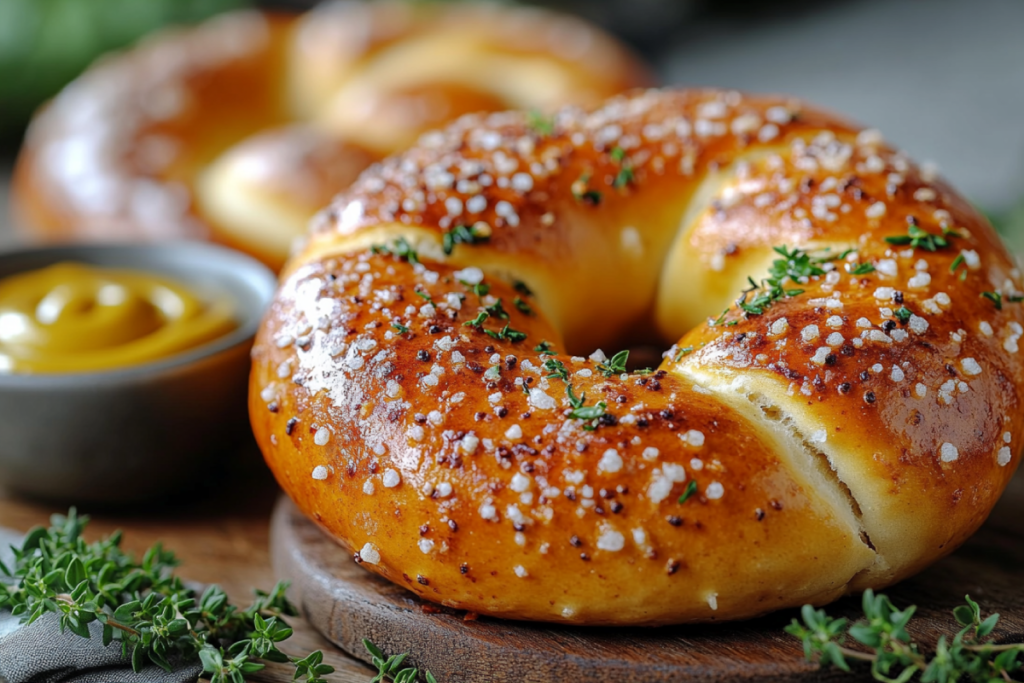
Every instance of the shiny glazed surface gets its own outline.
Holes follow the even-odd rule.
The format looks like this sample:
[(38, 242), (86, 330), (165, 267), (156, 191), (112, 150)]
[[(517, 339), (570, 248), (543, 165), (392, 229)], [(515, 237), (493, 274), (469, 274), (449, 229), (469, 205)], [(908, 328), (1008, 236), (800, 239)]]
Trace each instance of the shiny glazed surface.
[[(353, 560), (424, 597), (460, 609), (510, 618), (605, 625), (681, 623), (743, 618), (899, 581), (950, 552), (982, 524), (1018, 464), (1022, 431), (1022, 275), (988, 222), (931, 169), (919, 167), (874, 132), (794, 99), (710, 90), (665, 90), (614, 98), (596, 110), (566, 109), (543, 123), (517, 113), (469, 117), (370, 170), (320, 216), (307, 247), (290, 262), (254, 348), (249, 410), (257, 440), (277, 478), (299, 507), (353, 553)], [(661, 366), (644, 375), (610, 366), (611, 351), (639, 340), (667, 347)]]
[(468, 113), (512, 108), (550, 110), (565, 104), (594, 105), (618, 91), (651, 83), (645, 68), (611, 37), (578, 19), (546, 10), (492, 3), (347, 2), (326, 2), (306, 14), (291, 16), (246, 11), (224, 14), (195, 27), (171, 29), (147, 38), (130, 50), (101, 59), (41, 110), (32, 123), (15, 170), (12, 193), (18, 220), (30, 236), (49, 241), (211, 239), (250, 253), (276, 269), (282, 265), (296, 239), (304, 236), (309, 218), (371, 163), (413, 143), (420, 134)]
[(214, 340), (236, 328), (233, 303), (226, 294), (200, 293), (166, 276), (126, 269), (102, 268), (70, 261), (0, 279), (0, 373), (53, 373), (86, 372), (128, 367), (167, 358)]

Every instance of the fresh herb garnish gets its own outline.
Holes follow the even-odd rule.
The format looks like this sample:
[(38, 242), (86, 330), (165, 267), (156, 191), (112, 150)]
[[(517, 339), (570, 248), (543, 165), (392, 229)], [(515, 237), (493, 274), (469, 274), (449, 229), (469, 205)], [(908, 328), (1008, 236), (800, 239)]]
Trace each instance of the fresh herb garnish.
[(1005, 295), (998, 292), (987, 291), (982, 292), (981, 296), (988, 299), (993, 302), (997, 310), (1002, 310), (1002, 303), (1005, 301), (1009, 303), (1019, 303), (1024, 301), (1024, 295), (1015, 294)]
[(606, 377), (610, 377), (613, 375), (621, 374), (626, 372), (626, 365), (629, 355), (629, 350), (624, 350), (615, 354), (611, 359), (601, 362), (597, 366), (598, 370)]
[(406, 334), (410, 332), (410, 328), (406, 326), (399, 323), (392, 323), (391, 326), (393, 328), (401, 334)]
[(394, 241), (390, 247), (386, 245), (375, 245), (371, 246), (371, 253), (378, 254), (393, 255), (398, 259), (407, 261), (416, 264), (420, 263), (417, 251), (412, 246), (404, 237), (399, 237)]
[(902, 323), (907, 323), (913, 314), (911, 310), (904, 306), (902, 306), (894, 312), (895, 317)]
[(1002, 294), (998, 292), (988, 291), (981, 292), (981, 296), (992, 301), (994, 305), (997, 310), (1002, 310)]
[(959, 237), (960, 235), (955, 231), (943, 228), (943, 235), (935, 235), (927, 232), (915, 224), (910, 224), (907, 235), (890, 236), (885, 238), (886, 242), (895, 245), (909, 245), (913, 248), (921, 248), (933, 252), (950, 245), (946, 237)]
[(513, 286), (516, 292), (526, 297), (530, 297), (534, 295), (532, 291), (523, 281), (517, 280), (513, 280)]
[[(869, 663), (871, 676), (876, 680), (888, 683), (904, 683), (916, 677), (925, 682), (980, 681), (1011, 681), (1011, 674), (1022, 670), (1020, 656), (1024, 651), (1024, 643), (997, 644), (989, 637), (999, 623), (999, 614), (993, 614), (983, 619), (979, 604), (966, 595), (964, 604), (953, 609), (953, 617), (962, 628), (951, 637), (940, 636), (932, 654), (911, 639), (909, 625), (917, 607), (912, 605), (900, 611), (885, 594), (876, 594), (870, 589), (864, 592), (862, 600), (863, 618), (851, 624), (846, 618), (834, 618), (808, 604), (801, 609), (801, 620), (793, 619), (784, 631), (802, 641), (806, 658), (823, 666), (833, 666), (851, 673), (851, 662)], [(856, 649), (845, 645), (848, 638), (862, 647)]]
[(635, 175), (631, 164), (627, 158), (624, 150), (620, 147), (614, 147), (610, 155), (612, 159), (620, 164), (620, 168), (613, 182), (613, 187), (618, 189), (624, 187), (635, 180)]
[(726, 308), (722, 312), (718, 318), (713, 321), (709, 323), (709, 326), (714, 327), (720, 325), (724, 320), (730, 309)]
[(566, 392), (570, 405), (574, 410), (583, 407), (586, 397), (585, 393), (579, 397), (575, 396), (572, 385), (567, 385)]
[(956, 257), (951, 264), (949, 270), (950, 273), (955, 273), (957, 269), (960, 265), (964, 263), (965, 259), (963, 253), (959, 253)]
[(533, 310), (528, 303), (524, 301), (520, 296), (515, 297), (513, 302), (516, 308), (521, 312), (527, 315), (533, 315)]
[(562, 361), (552, 358), (550, 358), (544, 361), (543, 367), (551, 374), (546, 375), (546, 378), (556, 378), (568, 383), (569, 377), (568, 370)]
[(590, 189), (588, 185), (590, 178), (590, 174), (583, 174), (572, 184), (571, 189), (572, 195), (578, 202), (585, 203), (595, 206), (601, 203), (602, 195), (598, 190)]
[(573, 419), (586, 420), (591, 420), (598, 419), (604, 415), (608, 404), (602, 401), (593, 406), (583, 406), (576, 408), (570, 413), (569, 417)]
[(479, 312), (477, 316), (473, 320), (467, 321), (463, 323), (464, 326), (473, 327), (481, 327), (484, 322), (486, 321), (490, 314), (485, 310)]
[(556, 355), (550, 342), (546, 341), (543, 341), (535, 347), (534, 346), (534, 351), (540, 354), (545, 355)]
[(414, 294), (420, 297), (433, 305), (435, 303), (431, 295), (424, 291), (418, 289), (414, 290)]
[(495, 303), (485, 307), (484, 310), (493, 317), (505, 320), (509, 320), (509, 316), (503, 307), (501, 299), (498, 299)]
[(522, 341), (527, 338), (527, 334), (510, 328), (510, 324), (506, 324), (501, 330), (496, 332), (492, 330), (484, 329), (482, 331), (493, 338), (499, 340), (507, 340), (514, 343)]
[(451, 255), (454, 249), (457, 244), (465, 244), (470, 245), (488, 242), (490, 239), (490, 230), (480, 226), (475, 226), (470, 227), (463, 225), (457, 225), (443, 235), (442, 244), (445, 255)]
[(533, 110), (527, 113), (527, 119), (526, 124), (529, 129), (541, 136), (548, 136), (554, 133), (555, 126), (553, 117), (546, 116), (537, 110)]
[(675, 357), (675, 362), (679, 362), (683, 357), (693, 352), (695, 348), (691, 347), (681, 347), (678, 351)]
[(459, 283), (468, 288), (479, 297), (486, 296), (490, 291), (490, 285), (482, 282), (474, 284), (468, 282), (460, 279)]
[[(744, 291), (735, 304), (749, 316), (763, 314), (766, 309), (781, 299), (796, 296), (804, 293), (804, 289), (784, 289), (787, 280), (800, 283), (806, 282), (809, 278), (822, 275), (826, 272), (822, 265), (829, 262), (843, 259), (854, 250), (848, 249), (836, 255), (813, 256), (798, 248), (790, 249), (783, 244), (772, 249), (783, 258), (773, 260), (768, 277), (763, 279), (760, 284), (748, 277), (751, 287)], [(720, 324), (727, 310), (712, 326)], [(749, 302), (747, 298), (752, 292), (758, 292)]]
[[(419, 670), (411, 667), (401, 668), (408, 655), (407, 653), (385, 657), (384, 653), (368, 639), (363, 639), (363, 645), (372, 658), (372, 665), (378, 669), (377, 674), (369, 683), (414, 683), (418, 680)], [(427, 670), (424, 675), (425, 683), (437, 683), (436, 678)]]
[(876, 271), (875, 265), (865, 262), (861, 263), (850, 264), (848, 272), (853, 275), (865, 275)]
[(293, 633), (282, 617), (298, 615), (296, 609), (285, 597), (287, 583), (278, 583), (270, 593), (256, 591), (253, 604), (244, 610), (230, 604), (224, 590), (212, 585), (200, 594), (172, 574), (179, 560), (158, 544), (148, 550), (140, 562), (120, 549), (121, 532), (88, 545), (81, 536), (89, 518), (77, 515), (73, 507), (66, 516), (53, 515), (50, 528), (37, 527), (27, 533), (19, 548), (13, 548), (14, 562), (9, 566), (0, 565), (0, 605), (29, 624), (49, 612), (58, 615), (60, 628), (89, 639), (89, 623), (101, 624), (103, 645), (119, 642), (123, 654), (137, 673), (149, 662), (171, 672), (171, 661), (202, 663), (204, 678), (213, 683), (243, 683), (246, 675), (263, 669), (266, 662), (290, 663), (295, 669), (293, 679), (305, 679), (307, 683), (325, 683), (324, 675), (334, 672), (318, 650), (303, 658), (288, 656), (277, 647)]
[(684, 504), (688, 500), (694, 495), (696, 494), (698, 488), (697, 484), (695, 480), (690, 480), (682, 494), (678, 499), (678, 504)]

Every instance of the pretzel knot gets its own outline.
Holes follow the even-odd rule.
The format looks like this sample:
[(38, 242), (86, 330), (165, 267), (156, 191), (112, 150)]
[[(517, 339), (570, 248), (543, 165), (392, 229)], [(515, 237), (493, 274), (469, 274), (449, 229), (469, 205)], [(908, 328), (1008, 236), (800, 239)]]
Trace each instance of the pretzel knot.
[[(948, 185), (885, 144), (880, 135), (794, 100), (716, 91), (651, 91), (615, 98), (593, 112), (567, 108), (546, 121), (515, 113), (468, 117), (368, 171), (318, 219), (306, 246), (291, 262), (255, 346), (250, 408), (257, 440), (281, 484), (298, 505), (370, 569), (429, 600), (491, 616), (584, 624), (659, 624), (743, 618), (899, 581), (953, 550), (983, 522), (1016, 467), (1021, 433), (1021, 277), (990, 225)], [(653, 342), (667, 349), (659, 368), (636, 369), (614, 348)]]
[(302, 235), (311, 216), (371, 163), (413, 143), (419, 135), (467, 113), (508, 109), (550, 111), (563, 104), (593, 105), (622, 90), (651, 83), (646, 69), (613, 38), (576, 18), (549, 11), (486, 2), (453, 4), (347, 0), (326, 3), (297, 16), (241, 11), (218, 16), (196, 27), (166, 30), (117, 55), (108, 56), (91, 67), (35, 116), (16, 168), (12, 191), (19, 222), (32, 238), (55, 240), (212, 239), (251, 253), (276, 268), (284, 263), (294, 239)]

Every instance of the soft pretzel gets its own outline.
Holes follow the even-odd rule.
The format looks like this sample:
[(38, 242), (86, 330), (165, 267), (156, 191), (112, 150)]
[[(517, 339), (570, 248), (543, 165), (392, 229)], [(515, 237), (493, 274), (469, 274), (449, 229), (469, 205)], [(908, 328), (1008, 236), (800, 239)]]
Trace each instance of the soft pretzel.
[[(589, 113), (571, 108), (542, 123), (515, 112), (467, 118), (370, 170), (317, 219), (307, 248), (292, 260), (255, 344), (250, 411), (257, 440), (281, 485), (304, 511), (368, 568), (431, 601), (508, 618), (588, 624), (659, 624), (743, 618), (899, 581), (953, 550), (983, 522), (1017, 465), (1021, 431), (1021, 275), (986, 220), (945, 183), (884, 143), (881, 136), (795, 100), (716, 91), (652, 91), (618, 98)], [(670, 347), (654, 372), (625, 370), (622, 355), (598, 352), (652, 339)]]
[(279, 267), (295, 238), (303, 233), (310, 217), (373, 161), (414, 142), (420, 133), (469, 112), (516, 108), (549, 111), (564, 103), (595, 104), (614, 93), (649, 82), (646, 72), (615, 40), (577, 19), (546, 11), (484, 3), (462, 4), (347, 1), (327, 4), (297, 18), (242, 12), (220, 16), (197, 27), (166, 31), (123, 53), (100, 61), (59, 95), (34, 120), (16, 170), (13, 191), (19, 222), (34, 236), (51, 239), (213, 238), (250, 252)]

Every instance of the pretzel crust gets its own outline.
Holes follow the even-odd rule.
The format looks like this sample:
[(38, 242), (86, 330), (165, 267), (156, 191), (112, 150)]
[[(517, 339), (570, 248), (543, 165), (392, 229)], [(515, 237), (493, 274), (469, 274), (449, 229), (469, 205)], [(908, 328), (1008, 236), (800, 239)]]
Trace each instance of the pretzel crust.
[[(371, 570), (442, 605), (508, 618), (607, 625), (680, 623), (742, 618), (894, 583), (952, 551), (983, 522), (1015, 469), (1021, 436), (1021, 276), (990, 225), (949, 186), (886, 145), (879, 135), (795, 100), (719, 91), (665, 91), (621, 96), (592, 111), (568, 108), (543, 125), (515, 113), (468, 117), (373, 168), (321, 215), (305, 248), (291, 261), (255, 345), (250, 408), (255, 436), (281, 485), (303, 510)], [(648, 374), (629, 373), (593, 351), (640, 341), (671, 345), (660, 367)]]
[(592, 105), (620, 91), (652, 82), (643, 66), (610, 37), (582, 21), (552, 12), (484, 3), (450, 6), (392, 1), (379, 2), (334, 1), (297, 17), (242, 11), (218, 16), (196, 27), (170, 29), (151, 36), (129, 50), (102, 58), (40, 111), (34, 119), (15, 170), (12, 193), (17, 222), (30, 237), (50, 241), (212, 239), (253, 254), (274, 267), (281, 267), (295, 238), (302, 235), (310, 217), (372, 162), (411, 144), (419, 134), (468, 113), (513, 108), (549, 110), (567, 103)]

